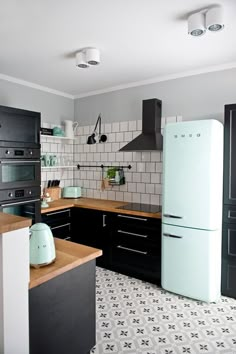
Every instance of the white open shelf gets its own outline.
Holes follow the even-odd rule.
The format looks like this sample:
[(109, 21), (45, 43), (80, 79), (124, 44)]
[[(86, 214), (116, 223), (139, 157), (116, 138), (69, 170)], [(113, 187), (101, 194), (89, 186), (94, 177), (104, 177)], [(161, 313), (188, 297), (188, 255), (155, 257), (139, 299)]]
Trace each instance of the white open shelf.
[(67, 140), (75, 140), (75, 137), (73, 138), (62, 136), (48, 135), (41, 134), (41, 136), (48, 138), (56, 139)]

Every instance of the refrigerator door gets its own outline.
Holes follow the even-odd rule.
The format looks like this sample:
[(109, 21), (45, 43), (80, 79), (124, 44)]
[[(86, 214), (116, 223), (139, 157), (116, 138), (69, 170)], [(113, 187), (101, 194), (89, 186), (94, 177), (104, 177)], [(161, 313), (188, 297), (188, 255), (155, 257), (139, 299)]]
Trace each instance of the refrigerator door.
[(222, 195), (223, 173), (223, 125), (219, 122), (215, 120), (206, 120), (204, 121), (192, 121), (169, 124), (168, 123), (164, 129), (163, 172), (163, 204), (162, 215), (164, 223), (200, 229), (215, 230), (221, 227), (222, 213)]
[(162, 224), (162, 258), (161, 281), (162, 287), (167, 290), (187, 297), (208, 302), (214, 302), (220, 299), (221, 268), (221, 230), (215, 231), (209, 231), (178, 227)]

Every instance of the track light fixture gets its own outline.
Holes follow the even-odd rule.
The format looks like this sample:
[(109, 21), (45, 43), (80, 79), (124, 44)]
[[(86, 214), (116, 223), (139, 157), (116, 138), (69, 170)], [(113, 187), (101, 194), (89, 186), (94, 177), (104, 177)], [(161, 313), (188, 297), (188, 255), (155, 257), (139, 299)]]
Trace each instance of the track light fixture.
[(78, 66), (80, 68), (87, 68), (90, 66), (94, 66), (99, 64), (100, 62), (100, 54), (98, 49), (94, 48), (84, 48), (76, 53), (76, 66)]
[(222, 7), (218, 6), (212, 8), (198, 12), (193, 14), (188, 17), (188, 34), (189, 34), (196, 37), (201, 36), (206, 33), (206, 29), (212, 32), (216, 32), (223, 29), (224, 28)]

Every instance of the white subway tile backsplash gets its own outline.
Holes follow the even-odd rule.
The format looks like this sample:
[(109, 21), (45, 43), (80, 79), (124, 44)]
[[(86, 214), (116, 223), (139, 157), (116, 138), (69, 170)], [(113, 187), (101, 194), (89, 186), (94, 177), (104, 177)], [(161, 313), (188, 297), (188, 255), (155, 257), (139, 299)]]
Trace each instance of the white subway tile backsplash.
[(156, 185), (152, 184), (146, 183), (146, 188), (145, 189), (147, 190), (145, 190), (147, 194), (154, 194), (155, 193), (155, 189), (154, 186)]
[(128, 122), (120, 122), (120, 130), (121, 132), (128, 131)]
[(160, 183), (160, 173), (152, 173), (151, 176), (151, 183), (155, 183), (154, 184)]
[(156, 172), (155, 169), (156, 171), (156, 166), (154, 165), (157, 165), (153, 162), (150, 162), (146, 163), (146, 172)]
[(125, 132), (124, 135), (124, 141), (126, 142), (130, 142), (133, 138), (132, 132)]
[(132, 202), (136, 203), (140, 203), (141, 201), (141, 195), (138, 193), (133, 193), (132, 196)]
[(141, 182), (141, 173), (133, 173), (133, 182)]
[(151, 178), (151, 174), (149, 173), (142, 173), (141, 180), (141, 182), (148, 183), (150, 183)]
[(169, 123), (173, 123), (177, 122), (177, 117), (176, 116), (172, 116), (170, 117), (166, 117), (166, 124)]
[(128, 192), (136, 192), (137, 188), (137, 187), (136, 183), (133, 183), (129, 182), (128, 185)]
[(117, 143), (112, 143), (112, 152), (118, 152), (119, 150), (119, 143), (115, 142)]
[[(59, 140), (55, 141), (52, 137), (41, 137), (42, 154), (48, 153), (57, 155), (60, 161), (68, 161), (75, 166), (78, 164), (85, 165), (99, 165), (123, 166), (132, 165), (132, 170), (124, 169), (126, 184), (119, 186), (110, 186), (104, 191), (101, 190), (101, 184), (102, 172), (100, 168), (90, 168), (72, 169), (42, 170), (42, 189), (49, 179), (61, 179), (61, 187), (68, 185), (79, 185), (84, 188), (82, 190), (82, 195), (95, 198), (117, 200), (129, 202), (141, 202), (147, 204), (158, 204), (162, 202), (162, 152), (158, 151), (124, 152), (118, 150), (141, 133), (142, 125), (142, 120), (136, 121), (127, 121), (102, 124), (102, 130), (108, 137), (107, 143), (98, 143), (91, 145), (87, 145), (87, 137), (92, 133), (94, 126), (90, 125), (79, 127), (75, 141)], [(162, 118), (162, 127), (165, 122), (182, 121), (182, 116)], [(107, 167), (104, 171), (104, 176), (106, 175)]]
[(116, 133), (116, 142), (124, 142), (124, 133), (123, 132), (120, 132)]
[(128, 162), (129, 160), (129, 162), (132, 161), (132, 152), (124, 152), (124, 161)]
[(142, 120), (138, 120), (137, 122), (137, 126), (136, 127), (138, 131), (141, 131), (142, 129)]
[(129, 131), (133, 131), (137, 130), (137, 121), (129, 121), (128, 123)]
[(137, 192), (141, 193), (145, 193), (145, 184), (143, 183), (137, 183)]
[(107, 138), (107, 142), (114, 143), (116, 140), (116, 133), (110, 133)]
[(112, 131), (112, 127), (111, 123), (106, 123), (105, 126), (105, 133), (111, 133)]
[(114, 122), (116, 123), (112, 123), (112, 132), (120, 132), (120, 123), (118, 122)]
[(151, 200), (150, 195), (151, 194), (141, 194), (141, 203), (148, 204), (150, 204), (150, 198)]

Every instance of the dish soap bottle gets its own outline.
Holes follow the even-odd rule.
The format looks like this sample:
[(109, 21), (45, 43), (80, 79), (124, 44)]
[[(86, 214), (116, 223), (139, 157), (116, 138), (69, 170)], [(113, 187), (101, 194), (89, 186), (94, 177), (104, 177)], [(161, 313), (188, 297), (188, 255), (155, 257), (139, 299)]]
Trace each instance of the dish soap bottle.
[(120, 184), (120, 175), (119, 170), (116, 170), (115, 179), (116, 184)]

